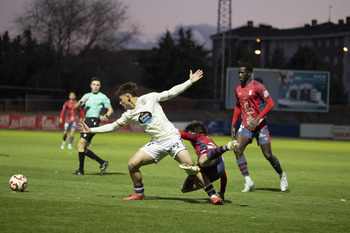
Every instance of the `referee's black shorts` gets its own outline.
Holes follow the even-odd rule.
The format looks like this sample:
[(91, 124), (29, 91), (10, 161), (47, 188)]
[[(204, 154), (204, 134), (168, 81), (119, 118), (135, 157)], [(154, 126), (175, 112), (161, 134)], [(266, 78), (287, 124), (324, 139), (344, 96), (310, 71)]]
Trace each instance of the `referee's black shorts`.
[[(89, 117), (85, 119), (85, 123), (89, 128), (98, 127), (100, 122), (99, 118), (98, 118)], [(81, 133), (81, 138), (83, 138), (89, 142), (91, 142), (92, 139), (95, 134), (89, 133)]]

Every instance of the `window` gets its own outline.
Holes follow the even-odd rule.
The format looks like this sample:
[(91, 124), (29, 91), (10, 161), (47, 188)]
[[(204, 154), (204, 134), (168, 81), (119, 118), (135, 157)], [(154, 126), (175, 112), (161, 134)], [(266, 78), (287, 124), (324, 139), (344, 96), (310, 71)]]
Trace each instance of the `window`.
[(324, 58), (325, 62), (329, 63), (330, 59), (328, 56), (325, 56)]
[(334, 65), (338, 65), (338, 57), (334, 57), (334, 61), (333, 59)]
[(320, 39), (316, 42), (318, 42), (318, 47), (321, 47), (322, 45), (322, 40)]
[(326, 47), (329, 47), (330, 45), (330, 40), (328, 39), (326, 39)]

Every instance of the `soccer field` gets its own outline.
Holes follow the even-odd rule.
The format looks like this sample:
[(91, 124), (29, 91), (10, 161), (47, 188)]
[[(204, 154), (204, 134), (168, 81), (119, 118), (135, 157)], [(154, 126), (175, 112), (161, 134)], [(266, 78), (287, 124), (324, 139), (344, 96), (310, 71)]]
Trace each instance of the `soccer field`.
[[(272, 151), (279, 159), (283, 168), (288, 176), (289, 187), (286, 192), (279, 191), (279, 177), (264, 158), (255, 142), (248, 146), (245, 153), (250, 174), (256, 185), (255, 190), (249, 193), (240, 193), (244, 185), (244, 180), (237, 166), (233, 152), (224, 153), (228, 183), (225, 198), (228, 204), (224, 206), (215, 206), (211, 204), (207, 195), (203, 190), (184, 194), (179, 190), (186, 176), (185, 172), (178, 168), (178, 163), (168, 156), (158, 164), (154, 164), (141, 168), (147, 201), (125, 201), (121, 198), (134, 193), (132, 183), (128, 173), (127, 162), (136, 151), (150, 140), (146, 134), (113, 133), (96, 135), (93, 140), (91, 150), (110, 163), (105, 175), (99, 176), (99, 164), (87, 157), (85, 161), (85, 176), (75, 176), (71, 175), (78, 167), (78, 150), (60, 150), (61, 132), (20, 131), (0, 130), (0, 232), (31, 232), (35, 233), (50, 232), (179, 232), (350, 232), (350, 142), (272, 138)], [(28, 180), (28, 187), (24, 193), (10, 191), (8, 184), (10, 177), (16, 173), (24, 174)], [(213, 136), (214, 141), (219, 145), (226, 144), (231, 138), (220, 136)], [(195, 154), (190, 144), (185, 141), (194, 159)], [(219, 182), (215, 182), (214, 187), (219, 190)], [(77, 145), (78, 133), (73, 144)]]

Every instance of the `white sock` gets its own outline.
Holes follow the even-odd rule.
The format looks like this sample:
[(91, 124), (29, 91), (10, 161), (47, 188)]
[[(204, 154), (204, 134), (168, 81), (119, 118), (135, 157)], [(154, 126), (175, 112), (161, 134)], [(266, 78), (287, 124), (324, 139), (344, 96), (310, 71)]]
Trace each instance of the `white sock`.
[(247, 182), (251, 182), (252, 181), (250, 177), (251, 176), (246, 176), (244, 177), (246, 181)]

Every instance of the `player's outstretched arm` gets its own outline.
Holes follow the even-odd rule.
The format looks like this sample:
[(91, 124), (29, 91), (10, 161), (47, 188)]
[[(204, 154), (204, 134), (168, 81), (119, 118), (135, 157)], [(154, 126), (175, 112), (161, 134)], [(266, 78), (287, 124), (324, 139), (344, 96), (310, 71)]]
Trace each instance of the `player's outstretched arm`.
[(191, 69), (190, 71), (190, 76), (189, 78), (192, 84), (196, 82), (202, 78), (203, 76), (203, 71), (199, 69), (193, 74)]
[(197, 70), (193, 75), (192, 70), (190, 70), (189, 80), (188, 80), (181, 84), (177, 85), (173, 87), (169, 90), (167, 91), (163, 91), (160, 96), (160, 101), (163, 101), (168, 100), (177, 96), (186, 90), (194, 83), (201, 79), (203, 76), (203, 71), (201, 70)]
[(80, 123), (78, 124), (80, 132), (83, 133), (95, 133), (93, 134), (100, 133), (104, 133), (111, 132), (118, 129), (122, 127), (115, 121), (115, 122), (108, 124), (106, 124), (102, 126), (90, 128), (84, 123)]

